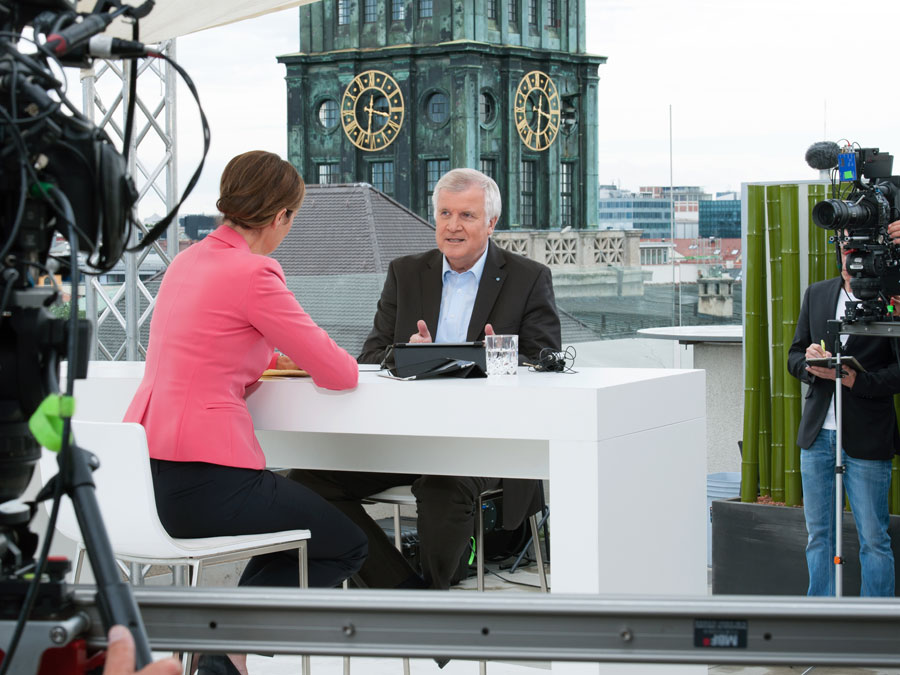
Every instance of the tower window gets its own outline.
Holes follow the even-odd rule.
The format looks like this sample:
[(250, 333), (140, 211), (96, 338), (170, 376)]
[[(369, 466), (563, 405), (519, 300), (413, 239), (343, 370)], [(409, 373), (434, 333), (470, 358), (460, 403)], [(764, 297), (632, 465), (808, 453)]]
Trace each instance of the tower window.
[(559, 28), (561, 24), (559, 10), (559, 0), (548, 0), (548, 26), (552, 28)]
[(432, 206), (432, 195), (436, 184), (442, 175), (450, 170), (449, 159), (445, 158), (440, 159), (426, 160), (426, 198), (425, 209), (429, 215), (429, 222), (434, 223), (434, 214)]
[(529, 228), (534, 228), (535, 224), (535, 162), (532, 160), (522, 160), (520, 174), (520, 220), (522, 227)]
[(496, 160), (492, 158), (486, 158), (482, 157), (480, 161), (480, 169), (482, 173), (496, 181)]
[(339, 182), (340, 168), (339, 163), (322, 163), (318, 165), (318, 180), (319, 184), (330, 184)]
[(337, 125), (338, 117), (338, 106), (336, 101), (332, 99), (325, 99), (320, 105), (317, 113), (320, 124), (327, 129), (332, 129)]
[(538, 0), (529, 0), (528, 11), (528, 22), (530, 26), (537, 27), (538, 23)]
[(370, 182), (376, 189), (388, 195), (392, 195), (394, 191), (394, 168), (392, 160), (385, 162), (375, 162), (370, 165)]
[(338, 25), (348, 25), (350, 21), (350, 0), (337, 0), (337, 5)]
[(419, 18), (429, 18), (433, 16), (433, 0), (419, 0)]
[(574, 218), (573, 207), (574, 164), (571, 162), (563, 162), (560, 167), (560, 223), (561, 227), (572, 226)]
[(518, 0), (509, 0), (508, 15), (508, 19), (511, 24), (516, 25), (518, 21), (519, 5)]
[(369, 23), (377, 21), (377, 0), (365, 0), (364, 7), (364, 22)]
[(436, 92), (428, 97), (426, 104), (426, 112), (430, 121), (435, 124), (443, 124), (449, 119), (449, 99), (447, 95), (441, 92)]
[(487, 9), (486, 7), (487, 14), (487, 18), (490, 20), (496, 21), (498, 16), (497, 7), (497, 0), (487, 0)]
[(405, 20), (406, 9), (405, 0), (392, 0), (392, 21), (401, 21)]
[(490, 93), (486, 92), (482, 92), (479, 101), (479, 120), (482, 125), (488, 125), (492, 123), (496, 116), (496, 101)]

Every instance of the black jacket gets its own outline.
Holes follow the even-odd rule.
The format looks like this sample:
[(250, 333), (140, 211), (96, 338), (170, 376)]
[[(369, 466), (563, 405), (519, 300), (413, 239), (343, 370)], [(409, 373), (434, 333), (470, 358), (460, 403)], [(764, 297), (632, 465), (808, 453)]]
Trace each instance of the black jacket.
[[(893, 394), (900, 393), (900, 366), (894, 351), (893, 338), (850, 335), (841, 355), (854, 355), (866, 372), (858, 372), (853, 389), (842, 387), (843, 446), (849, 456), (860, 459), (886, 460), (900, 450), (900, 442), (893, 403)], [(808, 346), (826, 339), (826, 322), (835, 318), (835, 311), (843, 280), (838, 277), (812, 284), (805, 293), (794, 338), (788, 353), (788, 370), (793, 376), (810, 385), (798, 431), (797, 444), (802, 448), (809, 448), (822, 428), (835, 388), (835, 381), (813, 377), (805, 369), (805, 352)], [(827, 350), (832, 353), (835, 348), (826, 341)]]

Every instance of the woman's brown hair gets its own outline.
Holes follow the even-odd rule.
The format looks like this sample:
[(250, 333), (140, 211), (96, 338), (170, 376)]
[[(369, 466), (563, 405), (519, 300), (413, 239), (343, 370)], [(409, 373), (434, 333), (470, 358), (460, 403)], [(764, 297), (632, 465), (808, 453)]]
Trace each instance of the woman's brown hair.
[(255, 150), (244, 153), (231, 159), (223, 171), (220, 181), (220, 196), (216, 204), (225, 219), (236, 225), (250, 229), (259, 229), (269, 224), (282, 208), (290, 212), (297, 211), (306, 192), (304, 182), (294, 167), (277, 155), (266, 151)]

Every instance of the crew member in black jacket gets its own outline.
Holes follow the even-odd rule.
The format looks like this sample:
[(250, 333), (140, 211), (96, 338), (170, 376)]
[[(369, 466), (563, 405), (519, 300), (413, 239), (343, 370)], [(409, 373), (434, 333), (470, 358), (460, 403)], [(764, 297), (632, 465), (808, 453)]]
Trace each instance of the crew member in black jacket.
[[(894, 562), (888, 530), (888, 497), (891, 478), (891, 459), (900, 449), (900, 443), (892, 396), (900, 391), (900, 371), (892, 338), (843, 335), (841, 354), (854, 356), (865, 371), (860, 373), (844, 364), (842, 408), (843, 479), (860, 540), (861, 596), (894, 596)], [(807, 365), (807, 359), (829, 357), (834, 344), (821, 348), (826, 336), (826, 321), (844, 317), (846, 301), (857, 299), (852, 295), (849, 272), (843, 267), (841, 276), (811, 285), (805, 293), (794, 338), (788, 354), (788, 368), (791, 374), (809, 385), (797, 440), (801, 453), (801, 470), (808, 541), (806, 552), (810, 581), (807, 595), (827, 596), (835, 593), (834, 557), (835, 553), (835, 462), (836, 430), (834, 405), (835, 375), (834, 369)], [(842, 262), (851, 249), (842, 250)]]

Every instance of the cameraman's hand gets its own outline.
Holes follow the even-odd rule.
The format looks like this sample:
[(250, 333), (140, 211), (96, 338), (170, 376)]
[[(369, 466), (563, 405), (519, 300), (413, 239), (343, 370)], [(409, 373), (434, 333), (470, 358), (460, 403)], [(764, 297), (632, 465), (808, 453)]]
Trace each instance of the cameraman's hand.
[(887, 231), (889, 235), (894, 243), (900, 243), (900, 220), (892, 222), (888, 226)]
[(181, 671), (181, 665), (174, 658), (166, 658), (151, 664), (136, 672), (135, 667), (135, 645), (132, 635), (124, 626), (116, 625), (111, 628), (108, 635), (108, 643), (105, 666), (102, 675), (178, 675)]

